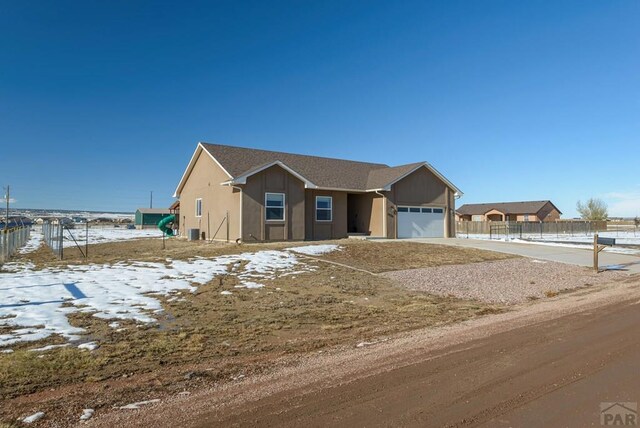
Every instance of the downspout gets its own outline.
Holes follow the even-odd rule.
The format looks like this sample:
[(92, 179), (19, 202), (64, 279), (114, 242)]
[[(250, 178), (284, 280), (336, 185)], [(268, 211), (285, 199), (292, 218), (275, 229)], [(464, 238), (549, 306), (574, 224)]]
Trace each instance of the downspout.
[(232, 188), (239, 190), (240, 193), (239, 196), (240, 203), (239, 208), (239, 240), (242, 240), (243, 236), (243, 192), (241, 187), (231, 185)]
[(456, 192), (454, 192), (454, 204), (452, 208), (451, 206), (452, 214), (451, 218), (452, 226), (454, 231), (453, 235), (453, 239), (457, 237), (457, 224), (455, 220), (455, 201), (461, 198), (461, 195)]
[(383, 210), (382, 209), (383, 213), (382, 219), (383, 221), (382, 225), (383, 229), (383, 236), (384, 238), (388, 238), (387, 229), (387, 200), (386, 196), (381, 193), (377, 190), (374, 192), (383, 198), (383, 202), (382, 206)]

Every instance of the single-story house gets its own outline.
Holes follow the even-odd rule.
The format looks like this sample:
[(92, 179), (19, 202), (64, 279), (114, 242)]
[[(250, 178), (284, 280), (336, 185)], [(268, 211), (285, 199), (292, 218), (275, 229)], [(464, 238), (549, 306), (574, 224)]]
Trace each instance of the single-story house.
[(169, 209), (140, 208), (136, 210), (134, 224), (137, 229), (141, 229), (152, 228), (157, 227), (158, 222), (159, 222), (164, 218), (172, 214)]
[(456, 212), (456, 221), (511, 221), (534, 222), (547, 222), (559, 220), (562, 213), (550, 200), (539, 201), (506, 202), (496, 203), (466, 204), (458, 208)]
[(189, 230), (196, 229), (208, 239), (256, 241), (309, 240), (345, 238), (350, 234), (360, 234), (375, 237), (398, 238), (423, 236), (428, 237), (450, 237), (455, 235), (454, 218), (455, 198), (463, 193), (426, 161), (393, 167), (386, 165), (204, 143), (199, 142), (173, 195), (180, 200), (180, 228), (182, 236), (195, 236)]

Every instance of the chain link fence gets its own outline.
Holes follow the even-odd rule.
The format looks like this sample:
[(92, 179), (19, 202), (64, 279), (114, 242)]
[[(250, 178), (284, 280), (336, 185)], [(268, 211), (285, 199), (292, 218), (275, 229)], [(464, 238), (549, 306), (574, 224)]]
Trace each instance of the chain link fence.
[(0, 230), (0, 265), (8, 261), (10, 257), (16, 253), (30, 238), (31, 228), (30, 226), (19, 226), (17, 227)]
[(64, 225), (59, 222), (55, 223), (51, 222), (44, 222), (42, 226), (43, 234), (43, 239), (45, 243), (56, 255), (59, 259), (63, 259), (64, 237)]
[(84, 258), (88, 258), (88, 223), (85, 223), (85, 241), (83, 246), (72, 232), (75, 225), (67, 225), (60, 221), (48, 221), (43, 223), (43, 238), (45, 243), (61, 261), (64, 257), (64, 251), (65, 231), (67, 236), (67, 241), (71, 241), (76, 248), (77, 248)]

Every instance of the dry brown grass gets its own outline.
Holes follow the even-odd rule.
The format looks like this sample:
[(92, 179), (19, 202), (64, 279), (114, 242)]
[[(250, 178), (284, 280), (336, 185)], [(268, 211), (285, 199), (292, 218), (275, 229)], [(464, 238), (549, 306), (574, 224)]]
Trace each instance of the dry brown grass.
[[(229, 381), (236, 375), (272, 370), (275, 361), (341, 344), (350, 345), (407, 330), (456, 322), (504, 310), (500, 306), (416, 293), (394, 286), (392, 282), (382, 277), (307, 258), (305, 262), (316, 267), (314, 272), (281, 277), (264, 282), (266, 286), (259, 290), (235, 289), (236, 277), (217, 278), (199, 287), (196, 294), (183, 292), (184, 301), (163, 301), (165, 311), (157, 325), (138, 326), (132, 321), (120, 322), (125, 331), (117, 331), (107, 326), (110, 321), (79, 313), (70, 316), (70, 324), (86, 328), (90, 339), (100, 342), (100, 349), (91, 353), (73, 348), (59, 348), (42, 354), (25, 351), (36, 346), (61, 342), (60, 337), (16, 347), (14, 354), (0, 354), (0, 396), (14, 399), (0, 410), (0, 420), (8, 422), (33, 409), (33, 400), (38, 400), (38, 407), (63, 425), (79, 415), (83, 406), (106, 407)], [(506, 258), (503, 254), (413, 243), (377, 243), (344, 240), (338, 242), (344, 249), (322, 257), (377, 272), (400, 269)], [(136, 241), (91, 245), (89, 263), (111, 263), (124, 260), (146, 260), (183, 259), (196, 256), (207, 257), (236, 252), (283, 248), (304, 244), (270, 244), (234, 245), (197, 243), (169, 239), (166, 250), (161, 250), (161, 240), (144, 239)], [(44, 248), (22, 258), (42, 267), (87, 262), (79, 257), (58, 261)], [(15, 398), (26, 393), (37, 393), (30, 399)], [(220, 295), (222, 290), (232, 290), (232, 296)]]
[(332, 252), (322, 256), (321, 258), (378, 273), (390, 271), (422, 268), (456, 264), (463, 264), (502, 260), (517, 257), (512, 255), (468, 248), (401, 241), (376, 242), (372, 241), (356, 241), (344, 246), (343, 251)]

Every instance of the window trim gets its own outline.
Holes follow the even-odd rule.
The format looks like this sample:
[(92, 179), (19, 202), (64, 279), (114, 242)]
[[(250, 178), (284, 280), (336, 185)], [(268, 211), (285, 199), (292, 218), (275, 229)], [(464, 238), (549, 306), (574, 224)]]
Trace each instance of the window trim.
[[(197, 218), (201, 218), (202, 216), (202, 198), (196, 198), (195, 201), (195, 217)], [(199, 214), (198, 212), (199, 210)]]
[[(319, 195), (315, 197), (315, 221), (318, 222), (328, 223), (333, 221), (333, 197), (331, 196)], [(328, 198), (330, 201), (330, 207), (328, 208), (318, 208), (318, 202), (319, 198)], [(329, 211), (329, 220), (319, 220), (318, 217), (318, 211)]]
[[(285, 193), (279, 192), (265, 192), (264, 203), (265, 212), (264, 216), (265, 222), (284, 222), (286, 219), (286, 197)], [(270, 207), (267, 205), (268, 195), (282, 195), (282, 207), (276, 206), (272, 206)], [(282, 209), (282, 219), (267, 219), (267, 212), (268, 208), (275, 208)]]

